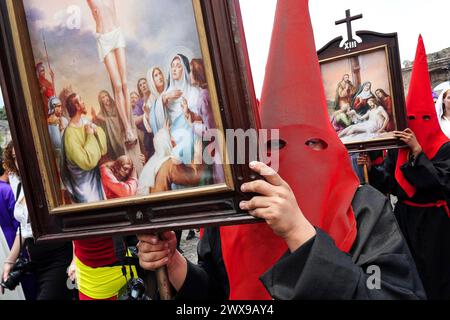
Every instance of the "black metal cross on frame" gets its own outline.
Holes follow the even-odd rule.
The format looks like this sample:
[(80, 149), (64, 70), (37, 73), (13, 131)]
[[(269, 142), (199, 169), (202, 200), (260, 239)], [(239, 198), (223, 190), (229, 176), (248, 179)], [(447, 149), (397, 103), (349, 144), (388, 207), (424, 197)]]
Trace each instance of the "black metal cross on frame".
[(350, 14), (350, 9), (347, 10), (346, 11), (346, 18), (335, 22), (335, 25), (339, 25), (345, 23), (346, 23), (348, 36), (347, 42), (352, 42), (356, 41), (351, 37), (353, 36), (352, 31), (352, 27), (351, 25), (352, 21), (364, 18), (362, 14), (357, 15), (352, 17)]

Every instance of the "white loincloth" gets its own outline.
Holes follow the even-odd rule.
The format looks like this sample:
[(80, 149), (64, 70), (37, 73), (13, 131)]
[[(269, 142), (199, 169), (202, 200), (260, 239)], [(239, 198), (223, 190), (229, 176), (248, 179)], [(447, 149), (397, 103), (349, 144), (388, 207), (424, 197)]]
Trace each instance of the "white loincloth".
[(126, 48), (126, 42), (122, 31), (120, 27), (118, 27), (110, 32), (103, 34), (96, 33), (97, 46), (100, 62), (104, 62), (105, 57), (112, 51), (119, 48)]

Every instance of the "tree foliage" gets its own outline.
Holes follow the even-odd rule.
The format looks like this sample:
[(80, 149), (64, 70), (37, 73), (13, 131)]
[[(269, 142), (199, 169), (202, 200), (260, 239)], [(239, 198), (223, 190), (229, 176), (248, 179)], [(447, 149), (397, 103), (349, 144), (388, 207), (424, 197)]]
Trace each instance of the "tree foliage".
[(0, 108), (0, 120), (8, 120), (7, 117), (6, 110), (3, 106), (3, 108)]

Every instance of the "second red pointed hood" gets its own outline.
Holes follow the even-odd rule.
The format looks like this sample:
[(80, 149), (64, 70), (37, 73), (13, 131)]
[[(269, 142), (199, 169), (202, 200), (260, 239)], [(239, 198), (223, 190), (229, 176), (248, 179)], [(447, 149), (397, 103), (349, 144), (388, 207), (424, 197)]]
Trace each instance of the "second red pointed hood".
[[(421, 146), (425, 155), (430, 159), (434, 157), (444, 143), (450, 142), (442, 131), (437, 116), (432, 94), (432, 89), (429, 74), (426, 52), (422, 36), (419, 36), (415, 59), (414, 61), (406, 105), (408, 121), (408, 126), (415, 134), (419, 143)], [(397, 181), (410, 198), (415, 194), (416, 190), (405, 178), (402, 173), (400, 167), (407, 162), (409, 149), (403, 149), (399, 151), (395, 176)]]
[(426, 52), (422, 36), (419, 36), (417, 49), (412, 72), (410, 85), (406, 103), (407, 107), (408, 125), (414, 132), (424, 152), (431, 160), (436, 154), (443, 144), (449, 141), (442, 131), (438, 119), (432, 94), (432, 89), (429, 74)]

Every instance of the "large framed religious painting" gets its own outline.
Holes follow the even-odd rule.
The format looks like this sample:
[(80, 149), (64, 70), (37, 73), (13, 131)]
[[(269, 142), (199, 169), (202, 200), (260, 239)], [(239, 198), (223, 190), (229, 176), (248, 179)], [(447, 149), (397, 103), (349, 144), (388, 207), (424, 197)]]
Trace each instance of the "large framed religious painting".
[(10, 119), (34, 233), (39, 240), (69, 239), (224, 224), (255, 222), (253, 218), (239, 209), (239, 202), (250, 197), (240, 192), (240, 184), (259, 178), (247, 168), (257, 145), (238, 137), (239, 133), (257, 132), (256, 100), (250, 75), (238, 0), (218, 0), (8, 0), (1, 3), (2, 44), (6, 50), (1, 55), (8, 114)]
[(318, 52), (325, 93), (330, 121), (337, 134), (350, 151), (364, 151), (382, 149), (396, 148), (400, 146), (398, 140), (394, 138), (393, 131), (405, 129), (405, 102), (396, 34), (380, 34), (372, 32), (362, 31), (356, 34), (362, 39), (362, 43), (341, 47), (342, 37), (333, 40)]

